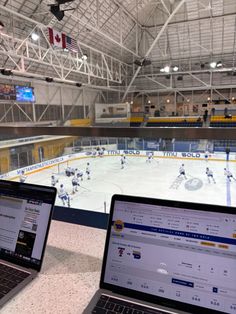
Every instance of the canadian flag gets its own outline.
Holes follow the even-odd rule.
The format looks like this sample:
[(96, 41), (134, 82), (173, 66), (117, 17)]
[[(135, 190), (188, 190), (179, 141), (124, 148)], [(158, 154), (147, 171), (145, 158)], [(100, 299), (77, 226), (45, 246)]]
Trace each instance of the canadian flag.
[(66, 48), (66, 35), (63, 33), (61, 33), (52, 29), (53, 28), (48, 28), (49, 37), (49, 41), (53, 46), (64, 49)]

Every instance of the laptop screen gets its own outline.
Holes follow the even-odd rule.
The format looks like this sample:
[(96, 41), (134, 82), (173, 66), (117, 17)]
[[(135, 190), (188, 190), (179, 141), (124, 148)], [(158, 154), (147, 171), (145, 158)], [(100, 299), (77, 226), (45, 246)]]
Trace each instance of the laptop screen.
[(53, 208), (55, 196), (55, 192), (54, 188), (50, 188), (27, 184), (12, 182), (0, 181), (0, 257), (19, 263), (24, 264), (36, 269), (40, 269), (44, 249)]
[[(167, 205), (152, 204), (115, 200), (114, 209), (107, 247), (103, 281), (108, 284), (170, 300), (175, 304), (183, 303), (202, 307), (216, 311), (231, 313), (236, 313), (236, 214), (220, 212), (191, 209), (193, 205), (189, 204), (190, 208), (184, 208), (183, 204), (179, 206)], [(205, 205), (195, 205), (196, 209)]]

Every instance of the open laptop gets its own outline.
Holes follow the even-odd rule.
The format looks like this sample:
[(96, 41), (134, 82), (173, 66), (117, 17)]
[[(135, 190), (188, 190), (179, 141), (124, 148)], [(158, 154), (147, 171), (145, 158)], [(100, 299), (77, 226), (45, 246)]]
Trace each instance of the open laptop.
[(236, 208), (202, 204), (194, 204), (190, 203), (119, 195), (114, 195), (112, 199), (109, 223), (108, 227), (99, 289), (83, 313), (109, 314), (111, 313), (134, 314), (147, 313), (151, 314), (170, 313), (236, 313)]
[(18, 292), (37, 275), (41, 268), (49, 230), (56, 193), (56, 188), (15, 182), (0, 180), (0, 307), (13, 296)]

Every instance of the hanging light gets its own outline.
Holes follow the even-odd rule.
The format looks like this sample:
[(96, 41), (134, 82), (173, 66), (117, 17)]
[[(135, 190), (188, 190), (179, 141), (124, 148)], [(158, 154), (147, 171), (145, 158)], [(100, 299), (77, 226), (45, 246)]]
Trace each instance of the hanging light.
[(218, 61), (216, 65), (217, 69), (218, 68), (223, 66), (222, 61)]
[(39, 35), (38, 34), (33, 32), (31, 35), (31, 38), (35, 41), (37, 41), (39, 39)]
[(210, 63), (210, 67), (212, 68), (216, 68), (217, 64), (214, 60), (213, 62)]
[(178, 66), (174, 66), (173, 69), (174, 72), (177, 72), (179, 70)]
[(164, 67), (164, 71), (165, 73), (169, 73), (170, 71), (170, 67), (168, 65)]
[(87, 54), (83, 54), (81, 57), (82, 60), (85, 61), (88, 59), (88, 55)]

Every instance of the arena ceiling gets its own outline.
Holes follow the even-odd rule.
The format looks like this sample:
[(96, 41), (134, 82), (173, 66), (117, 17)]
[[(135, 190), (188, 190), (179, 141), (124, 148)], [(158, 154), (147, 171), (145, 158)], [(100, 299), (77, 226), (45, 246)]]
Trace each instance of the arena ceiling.
[[(0, 21), (4, 26), (0, 32), (0, 68), (13, 70), (13, 75), (38, 78), (52, 77), (55, 81), (73, 84), (77, 82), (97, 89), (119, 91), (124, 100), (129, 93), (136, 92), (161, 92), (210, 89), (215, 88), (236, 88), (235, 52), (236, 0), (76, 0), (61, 5), (60, 10), (65, 10), (65, 17), (60, 22), (50, 11), (50, 5), (57, 0), (0, 0)], [(65, 34), (76, 40), (79, 46), (78, 53), (53, 48), (48, 42), (48, 27)], [(30, 37), (33, 31), (39, 35), (39, 40), (35, 41)], [(88, 56), (87, 60), (82, 59), (83, 54)], [(212, 67), (212, 62), (217, 63)]]

